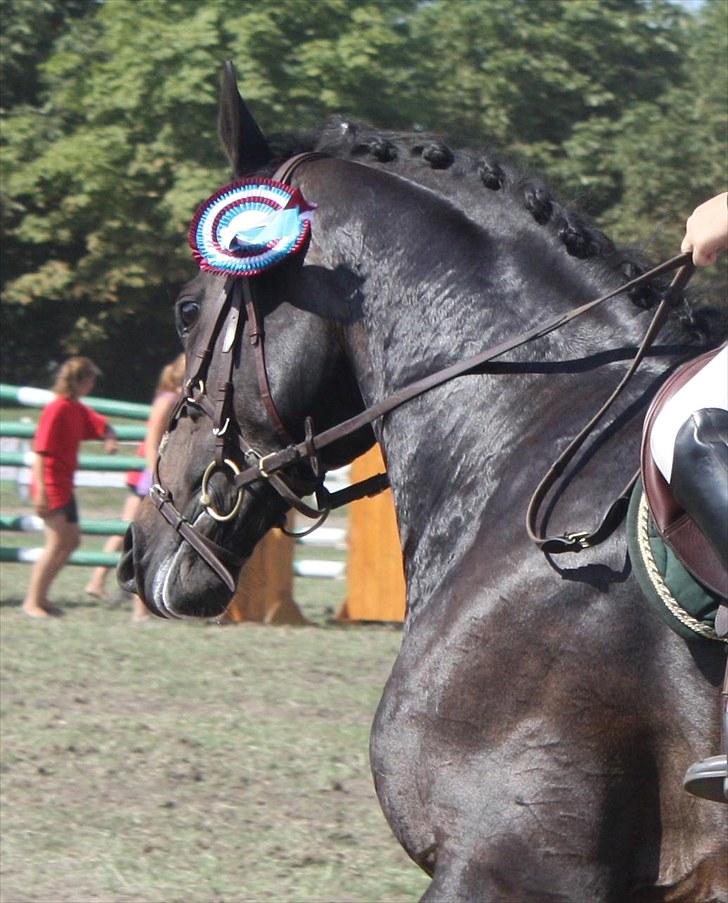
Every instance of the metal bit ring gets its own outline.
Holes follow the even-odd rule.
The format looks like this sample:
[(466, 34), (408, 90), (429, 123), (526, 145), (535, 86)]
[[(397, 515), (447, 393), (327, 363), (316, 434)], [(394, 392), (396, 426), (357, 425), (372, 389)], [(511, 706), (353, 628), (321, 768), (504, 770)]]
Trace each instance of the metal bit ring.
[[(238, 513), (242, 504), (243, 494), (243, 487), (238, 488), (236, 500), (234, 505), (230, 512), (222, 514), (215, 510), (212, 504), (212, 499), (208, 492), (208, 486), (209, 480), (212, 475), (218, 468), (217, 464), (213, 459), (207, 467), (203, 475), (202, 480), (200, 496), (200, 502), (211, 517), (219, 522), (226, 522), (232, 520)], [(230, 459), (224, 459), (223, 464), (229, 468), (236, 477), (240, 473), (240, 469), (234, 461)]]

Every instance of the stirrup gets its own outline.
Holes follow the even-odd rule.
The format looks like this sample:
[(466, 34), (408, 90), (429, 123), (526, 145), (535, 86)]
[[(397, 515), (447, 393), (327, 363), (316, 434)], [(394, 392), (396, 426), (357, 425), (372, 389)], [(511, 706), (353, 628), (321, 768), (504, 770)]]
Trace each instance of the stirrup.
[(698, 797), (716, 802), (728, 803), (728, 755), (717, 755), (694, 763), (687, 769), (683, 782), (683, 786), (686, 791)]

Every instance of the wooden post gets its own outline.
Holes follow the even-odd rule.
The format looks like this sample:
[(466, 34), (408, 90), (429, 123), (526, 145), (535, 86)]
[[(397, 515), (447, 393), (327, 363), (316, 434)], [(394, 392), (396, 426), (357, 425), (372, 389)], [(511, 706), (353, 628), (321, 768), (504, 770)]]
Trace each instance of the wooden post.
[[(355, 502), (349, 508), (349, 549), (347, 569), (347, 598), (337, 614), (337, 619), (347, 621), (371, 621), (402, 622), (405, 614), (405, 586), (402, 556), (391, 489), (376, 496)], [(384, 470), (384, 464), (379, 447), (375, 447), (352, 463), (351, 480), (355, 482)]]
[(294, 540), (275, 527), (269, 531), (258, 544), (240, 574), (236, 591), (225, 614), (224, 621), (229, 622), (253, 621), (273, 625), (301, 625), (307, 622), (293, 598), (293, 572)]

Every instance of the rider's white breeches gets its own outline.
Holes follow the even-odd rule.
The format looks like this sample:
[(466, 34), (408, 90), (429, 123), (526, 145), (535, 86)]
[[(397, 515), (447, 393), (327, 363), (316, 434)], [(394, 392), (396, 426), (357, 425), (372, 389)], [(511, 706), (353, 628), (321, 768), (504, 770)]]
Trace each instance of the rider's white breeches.
[(717, 408), (728, 410), (728, 344), (680, 389), (664, 406), (656, 418), (652, 427), (650, 439), (650, 447), (653, 458), (659, 470), (669, 483), (672, 471), (674, 446), (677, 433), (685, 422), (695, 411), (706, 408)]

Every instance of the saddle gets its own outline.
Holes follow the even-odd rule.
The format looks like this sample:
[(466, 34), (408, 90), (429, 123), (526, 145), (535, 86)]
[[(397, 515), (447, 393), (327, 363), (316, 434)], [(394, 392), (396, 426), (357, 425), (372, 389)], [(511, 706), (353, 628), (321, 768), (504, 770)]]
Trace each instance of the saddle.
[(695, 522), (675, 499), (668, 484), (654, 462), (650, 449), (650, 436), (653, 423), (667, 401), (695, 374), (717, 354), (719, 349), (714, 349), (683, 365), (672, 374), (658, 392), (647, 413), (644, 426), (641, 456), (641, 475), (648, 506), (656, 528), (662, 539), (688, 571), (702, 584), (724, 600), (728, 600), (728, 574), (711, 545)]

